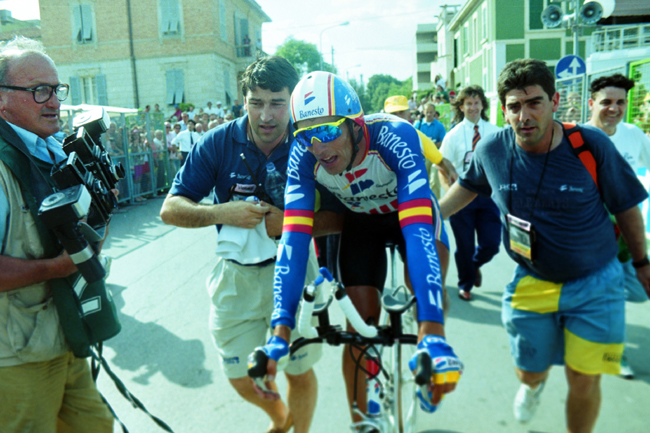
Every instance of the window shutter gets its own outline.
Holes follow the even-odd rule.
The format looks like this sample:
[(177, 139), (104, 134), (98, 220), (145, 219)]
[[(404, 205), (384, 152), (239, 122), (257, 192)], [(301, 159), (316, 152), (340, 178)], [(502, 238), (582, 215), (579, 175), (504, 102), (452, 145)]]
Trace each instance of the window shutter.
[(82, 33), (82, 19), (80, 6), (76, 5), (72, 7), (73, 17), (73, 38), (78, 41), (81, 41), (83, 36)]
[(81, 89), (80, 78), (76, 76), (71, 76), (69, 80), (70, 82), (70, 87), (71, 105), (80, 105), (82, 101), (81, 100), (82, 95), (81, 94)]
[(98, 102), (99, 105), (106, 106), (108, 105), (107, 91), (106, 84), (106, 74), (98, 74), (95, 78), (96, 82), (96, 86)]
[(80, 6), (82, 27), (82, 35), (83, 41), (92, 41), (93, 37), (92, 18), (92, 10), (90, 5), (85, 4)]
[(168, 105), (172, 105), (176, 102), (174, 100), (176, 81), (175, 70), (166, 70), (166, 77), (167, 91), (166, 102)]
[(175, 98), (175, 102), (178, 103), (184, 102), (184, 74), (182, 69), (176, 69)]

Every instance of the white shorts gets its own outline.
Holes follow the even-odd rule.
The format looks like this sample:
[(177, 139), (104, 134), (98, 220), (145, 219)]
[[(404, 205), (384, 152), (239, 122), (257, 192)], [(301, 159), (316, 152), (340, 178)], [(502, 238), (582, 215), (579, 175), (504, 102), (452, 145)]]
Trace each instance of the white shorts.
[[(264, 266), (243, 266), (219, 257), (217, 262), (207, 281), (207, 288), (212, 301), (209, 324), (213, 339), (221, 358), (223, 371), (228, 378), (233, 379), (247, 376), (247, 359), (256, 347), (263, 346), (270, 336), (270, 322), (273, 309), (273, 287), (274, 263)], [(322, 356), (322, 348), (319, 343), (303, 347), (291, 357), (285, 369), (286, 374), (299, 375), (308, 371)], [(307, 268), (306, 282), (312, 283), (318, 273), (318, 264), (312, 242)], [(292, 333), (292, 341), (300, 337), (296, 328)]]

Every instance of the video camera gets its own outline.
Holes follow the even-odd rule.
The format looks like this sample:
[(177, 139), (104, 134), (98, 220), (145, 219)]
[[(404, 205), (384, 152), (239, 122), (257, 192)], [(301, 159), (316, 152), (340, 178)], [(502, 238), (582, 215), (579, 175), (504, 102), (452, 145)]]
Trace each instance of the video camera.
[(105, 230), (117, 205), (117, 199), (111, 190), (115, 188), (119, 180), (124, 177), (125, 172), (121, 164), (115, 165), (99, 139), (110, 125), (110, 118), (102, 107), (85, 113), (74, 120), (72, 134), (65, 138), (62, 147), (68, 158), (54, 167), (51, 175), (59, 191), (45, 198), (39, 209), (39, 214), (45, 226), (53, 231), (88, 284), (104, 279), (105, 271), (98, 258), (94, 246), (104, 238)]

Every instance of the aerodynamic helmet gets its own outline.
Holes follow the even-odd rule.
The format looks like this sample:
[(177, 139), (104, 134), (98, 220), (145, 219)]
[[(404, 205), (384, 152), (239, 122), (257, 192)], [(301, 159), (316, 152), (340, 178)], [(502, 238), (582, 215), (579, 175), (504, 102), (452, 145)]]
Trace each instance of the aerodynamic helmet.
[(297, 84), (291, 96), (291, 117), (294, 125), (299, 121), (317, 117), (332, 116), (339, 116), (351, 119), (363, 128), (364, 124), (364, 114), (358, 97), (355, 91), (346, 81), (331, 73), (318, 71), (310, 73)]

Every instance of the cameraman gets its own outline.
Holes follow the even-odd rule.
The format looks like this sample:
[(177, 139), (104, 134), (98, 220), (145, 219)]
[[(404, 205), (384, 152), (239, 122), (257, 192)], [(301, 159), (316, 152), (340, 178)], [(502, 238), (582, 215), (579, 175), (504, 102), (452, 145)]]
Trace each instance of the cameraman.
[[(49, 246), (54, 245), (42, 223), (32, 215), (32, 209), (54, 190), (50, 174), (53, 164), (67, 158), (60, 144), (52, 136), (59, 131), (59, 117), (60, 101), (67, 98), (69, 87), (60, 83), (54, 63), (46, 54), (41, 43), (20, 36), (0, 47), (0, 181), (0, 409), (0, 423), (3, 433), (22, 432), (52, 432), (59, 431), (112, 433), (113, 417), (101, 399), (92, 379), (87, 361), (81, 358), (75, 358), (65, 341), (51, 293), (50, 281), (72, 275), (77, 269), (67, 253), (57, 254)], [(26, 170), (14, 170), (18, 166)]]

